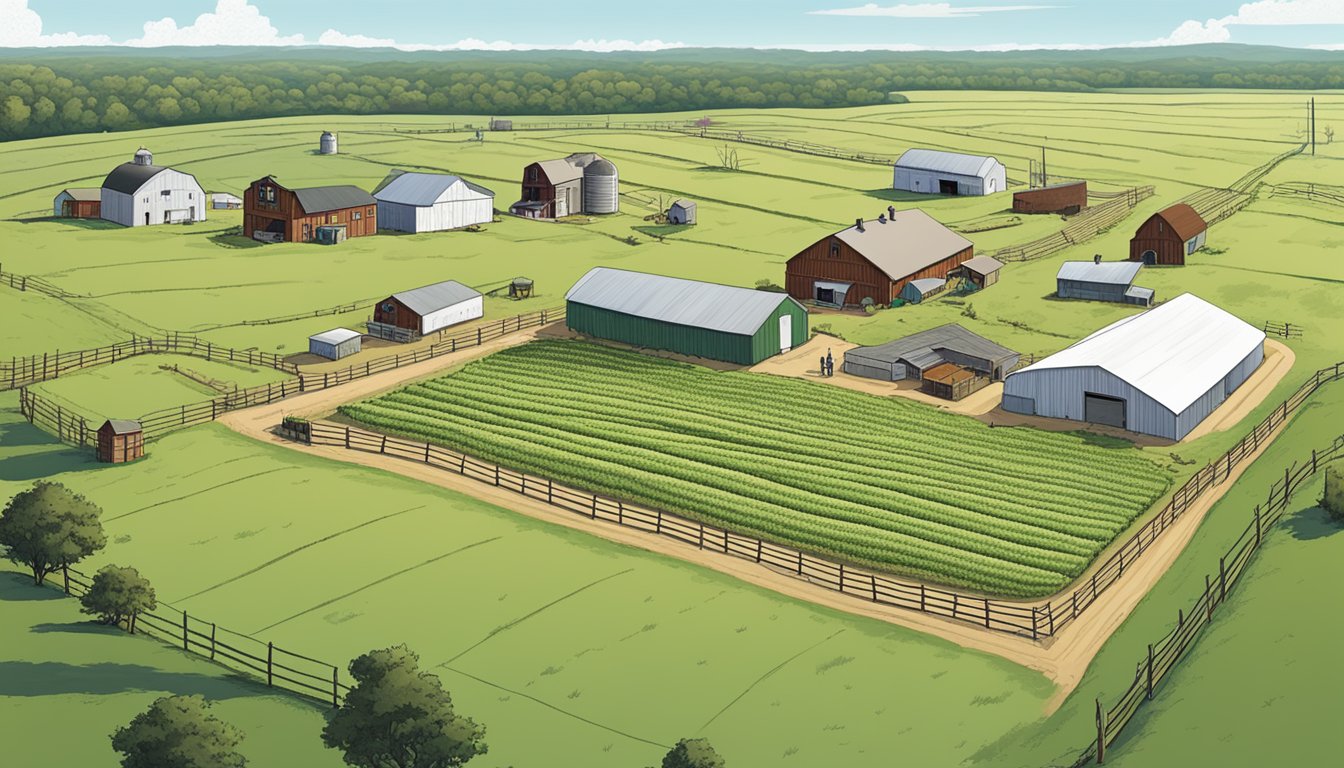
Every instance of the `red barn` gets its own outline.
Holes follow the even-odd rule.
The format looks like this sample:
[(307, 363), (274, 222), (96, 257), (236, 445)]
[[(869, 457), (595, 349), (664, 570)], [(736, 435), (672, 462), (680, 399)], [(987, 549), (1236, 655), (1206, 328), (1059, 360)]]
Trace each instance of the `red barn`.
[(319, 226), (343, 225), (347, 237), (374, 235), (377, 231), (377, 203), (371, 194), (355, 186), (346, 185), (288, 189), (278, 183), (273, 177), (267, 176), (252, 183), (244, 196), (243, 232), (249, 237), (266, 242), (314, 242)]
[(860, 306), (867, 297), (879, 305), (890, 305), (910, 281), (929, 278), (946, 278), (951, 271), (973, 257), (974, 244), (918, 209), (899, 211), (889, 208), (888, 214), (871, 221), (856, 221), (855, 225), (821, 239), (793, 257), (786, 263), (786, 291), (797, 300), (832, 306)]
[(1078, 212), (1087, 206), (1087, 185), (1085, 180), (1014, 192), (1012, 210), (1017, 213), (1030, 214), (1072, 214)]
[(63, 190), (53, 199), (53, 213), (55, 217), (74, 218), (101, 218), (101, 188), (68, 188)]
[(97, 457), (99, 461), (110, 463), (121, 463), (133, 461), (144, 456), (144, 441), (142, 428), (139, 422), (130, 420), (108, 420), (98, 429)]
[(1148, 265), (1184, 265), (1186, 257), (1205, 245), (1207, 223), (1189, 204), (1179, 203), (1153, 215), (1139, 227), (1130, 244), (1130, 261), (1138, 261)]

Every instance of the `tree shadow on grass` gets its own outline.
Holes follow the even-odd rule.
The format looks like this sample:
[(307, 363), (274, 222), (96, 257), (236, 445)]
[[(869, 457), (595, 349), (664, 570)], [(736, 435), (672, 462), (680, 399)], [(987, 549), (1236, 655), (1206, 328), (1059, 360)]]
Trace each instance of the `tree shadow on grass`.
[(0, 481), (22, 482), (35, 480), (66, 472), (95, 469), (101, 466), (90, 453), (72, 448), (63, 448), (0, 459)]
[(1344, 527), (1332, 518), (1326, 510), (1319, 506), (1313, 506), (1298, 511), (1286, 519), (1284, 523), (1295, 539), (1302, 541), (1311, 541), (1327, 537), (1340, 532)]
[(58, 600), (65, 597), (62, 592), (46, 587), (40, 587), (34, 584), (31, 575), (11, 572), (0, 572), (0, 602), (24, 602)]
[(79, 665), (53, 662), (0, 661), (0, 696), (33, 697), (72, 694), (95, 695), (112, 695), (130, 692), (158, 692), (183, 695), (200, 694), (212, 700), (237, 698), (259, 694), (265, 687), (238, 678), (186, 672), (169, 672), (144, 665), (103, 662)]
[(33, 633), (44, 634), (52, 634), (57, 633), (66, 634), (105, 635), (120, 635), (125, 633), (119, 627), (97, 623), (91, 616), (88, 621), (64, 623), (41, 623), (32, 626), (29, 631)]

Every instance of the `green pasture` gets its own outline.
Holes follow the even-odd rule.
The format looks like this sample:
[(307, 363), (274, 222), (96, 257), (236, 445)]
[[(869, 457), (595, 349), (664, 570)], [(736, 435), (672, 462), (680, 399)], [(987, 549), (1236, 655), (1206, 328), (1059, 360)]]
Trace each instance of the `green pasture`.
[(8, 411), (0, 496), (22, 489), (30, 472), (7, 472), (8, 462), (43, 460), (55, 478), (102, 504), (110, 545), (88, 567), (110, 562), (135, 565), (154, 582), (162, 599), (203, 619), (338, 664), (368, 649), (406, 641), (444, 681), (461, 709), (487, 725), (490, 750), (482, 766), (537, 766), (557, 754), (583, 755), (584, 765), (618, 768), (652, 764), (677, 738), (704, 734), (739, 765), (839, 763), (854, 766), (888, 766), (893, 739), (910, 758), (929, 765), (956, 765), (997, 738), (1037, 718), (1052, 686), (1042, 676), (1006, 662), (911, 631), (810, 606), (706, 570), (525, 517), (408, 479), (264, 446), (215, 425), (180, 432), (152, 444), (143, 464), (108, 466), (69, 458), (63, 449), (34, 445), (11, 452), (9, 435), (31, 444), (43, 441)]
[(324, 708), (266, 690), (264, 685), (238, 677), (218, 667), (153, 640), (130, 636), (118, 629), (100, 626), (79, 612), (79, 603), (54, 589), (34, 587), (29, 576), (6, 568), (0, 568), (0, 718), (4, 723), (6, 759), (14, 765), (42, 764), (107, 768), (120, 765), (119, 756), (111, 748), (110, 735), (161, 696), (200, 694), (213, 704), (211, 713), (245, 731), (240, 750), (253, 765), (341, 766), (340, 754), (320, 744)]

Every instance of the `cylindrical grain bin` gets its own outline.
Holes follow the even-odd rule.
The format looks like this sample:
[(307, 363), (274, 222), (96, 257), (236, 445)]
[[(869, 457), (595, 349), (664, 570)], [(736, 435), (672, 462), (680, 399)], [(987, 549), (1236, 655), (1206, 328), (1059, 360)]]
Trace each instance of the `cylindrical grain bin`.
[(600, 158), (585, 166), (583, 174), (583, 202), (584, 212), (588, 214), (609, 214), (619, 212), (618, 175), (615, 165), (606, 159)]
[(320, 138), (320, 145), (319, 149), (321, 155), (334, 155), (338, 153), (337, 135), (329, 131), (324, 131)]

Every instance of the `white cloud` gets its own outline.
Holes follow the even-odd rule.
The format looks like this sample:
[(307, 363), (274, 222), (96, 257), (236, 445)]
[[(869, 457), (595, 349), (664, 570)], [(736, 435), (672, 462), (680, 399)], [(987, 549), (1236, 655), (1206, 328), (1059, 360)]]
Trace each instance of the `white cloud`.
[(579, 40), (567, 45), (516, 43), (502, 40), (492, 41), (470, 38), (447, 44), (400, 43), (390, 38), (377, 38), (357, 34), (351, 35), (329, 28), (318, 37), (318, 45), (361, 48), (393, 48), (404, 51), (445, 51), (468, 50), (497, 51), (564, 50), (600, 52), (630, 51), (645, 52), (687, 47), (684, 43), (655, 40), (638, 41), (597, 39)]
[(976, 17), (988, 13), (1029, 11), (1055, 8), (1058, 6), (1032, 5), (1002, 6), (956, 6), (950, 3), (922, 3), (881, 6), (875, 3), (869, 3), (858, 7), (809, 11), (809, 15), (847, 16), (854, 17), (921, 18), (957, 18)]
[[(1202, 22), (1195, 20), (1186, 20), (1168, 36), (1136, 45), (1154, 46), (1228, 42), (1232, 39), (1232, 26), (1323, 26), (1344, 25), (1344, 0), (1259, 0), (1242, 4), (1235, 14)], [(1309, 46), (1328, 50), (1339, 48), (1330, 46)]]
[(1211, 19), (1205, 22), (1189, 20), (1181, 24), (1168, 36), (1149, 41), (1134, 43), (1133, 47), (1153, 47), (1228, 42), (1231, 38), (1231, 32), (1228, 28), (1227, 20)]
[(127, 41), (126, 45), (140, 47), (237, 45), (301, 45), (305, 42), (303, 34), (283, 36), (271, 23), (269, 18), (261, 14), (260, 9), (246, 0), (218, 0), (214, 12), (200, 14), (192, 24), (182, 27), (171, 17), (145, 23), (143, 37)]
[(62, 33), (47, 35), (42, 34), (43, 23), (39, 14), (28, 7), (28, 0), (0, 0), (0, 47), (45, 47), (75, 45), (105, 45), (111, 42), (109, 37), (101, 35), (80, 35), (72, 33)]

